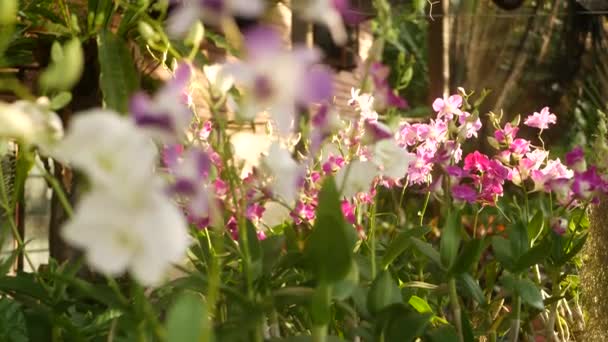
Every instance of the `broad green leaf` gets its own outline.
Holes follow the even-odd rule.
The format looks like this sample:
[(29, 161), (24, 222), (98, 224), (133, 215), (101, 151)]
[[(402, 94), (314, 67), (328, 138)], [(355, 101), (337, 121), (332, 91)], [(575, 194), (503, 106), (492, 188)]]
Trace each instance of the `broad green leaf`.
[(423, 335), (433, 315), (429, 313), (424, 314), (414, 313), (401, 314), (401, 313), (392, 316), (385, 330), (385, 341), (413, 341), (418, 337)]
[[(257, 236), (256, 228), (251, 221), (247, 220), (246, 226), (247, 236), (247, 240), (248, 252), (250, 259), (251, 265), (249, 266), (253, 269), (251, 271), (254, 279), (256, 279), (261, 275), (262, 271), (262, 251), (260, 242)], [(240, 246), (245, 246), (245, 242), (243, 236), (239, 236)]]
[(467, 242), (449, 272), (451, 274), (457, 274), (467, 272), (472, 266), (478, 262), (480, 257), (482, 253), (485, 248), (485, 244), (483, 240), (479, 239), (474, 239)]
[(512, 269), (514, 265), (514, 261), (510, 244), (508, 240), (500, 236), (493, 236), (492, 239), (492, 246), (494, 254), (496, 258), (504, 267), (508, 269)]
[(417, 312), (422, 313), (433, 313), (433, 311), (427, 301), (420, 297), (414, 295), (412, 296), (411, 296), (408, 302)]
[(22, 311), (21, 306), (19, 303), (6, 297), (0, 299), (0, 340), (8, 342), (28, 342), (29, 340), (25, 318)]
[(543, 310), (544, 308), (543, 300), (542, 295), (540, 290), (531, 280), (527, 279), (519, 279), (516, 285), (516, 290), (521, 297), (523, 302), (539, 310)]
[(65, 43), (61, 48), (61, 53), (54, 52), (51, 64), (44, 70), (40, 76), (40, 86), (43, 91), (59, 90), (57, 91), (69, 90), (79, 81), (84, 69), (84, 55), (81, 44), (78, 38), (73, 38)]
[(372, 283), (368, 296), (368, 309), (373, 314), (379, 312), (390, 305), (402, 302), (402, 296), (399, 288), (388, 271), (382, 271)]
[(2, 0), (0, 3), (0, 26), (6, 26), (14, 24), (17, 20), (17, 12), (19, 8), (17, 0)]
[(390, 244), (389, 244), (385, 251), (382, 261), (382, 268), (386, 268), (402, 253), (411, 246), (411, 242), (410, 237), (419, 237), (425, 234), (430, 231), (430, 227), (418, 227), (401, 232)]
[(530, 241), (534, 241), (536, 239), (543, 229), (544, 225), (544, 215), (542, 211), (543, 210), (538, 210), (528, 225), (528, 238)]
[(580, 236), (576, 237), (571, 244), (570, 248), (561, 262), (563, 264), (569, 261), (580, 252), (584, 245), (587, 239), (589, 233), (585, 233)]
[(125, 41), (108, 30), (104, 30), (97, 36), (97, 41), (99, 53), (99, 62), (101, 71), (100, 80), (100, 86), (103, 94), (103, 98), (105, 106), (121, 113), (128, 113), (129, 101), (131, 95), (139, 88), (139, 81), (138, 76), (133, 59)]
[(544, 306), (543, 299), (540, 290), (531, 280), (527, 279), (520, 279), (511, 274), (506, 274), (501, 277), (501, 283), (505, 289), (511, 292), (514, 292), (521, 297), (522, 301), (530, 306), (539, 310), (543, 310)]
[(527, 226), (523, 222), (519, 221), (514, 224), (510, 226), (507, 232), (508, 238), (510, 242), (511, 248), (511, 253), (514, 259), (515, 260), (519, 259), (523, 254), (527, 252), (530, 246), (529, 245), (528, 233)]
[[(311, 336), (291, 336), (293, 337), (277, 338), (273, 338), (267, 341), (270, 342), (315, 342)], [(343, 342), (345, 341), (339, 338), (340, 337), (332, 336), (326, 336), (325, 338), (325, 342)]]
[[(449, 325), (442, 325), (438, 327), (431, 330), (427, 332), (426, 336), (429, 342), (458, 342), (458, 335), (456, 330), (453, 326)], [(423, 341), (427, 341), (426, 339)]]
[(331, 318), (331, 294), (332, 290), (330, 286), (326, 284), (320, 284), (315, 290), (312, 299), (312, 305), (311, 303), (312, 311), (312, 318), (313, 324), (318, 325), (324, 325), (328, 324)]
[(357, 287), (359, 280), (359, 269), (356, 262), (353, 260), (351, 267), (348, 273), (345, 278), (339, 281), (333, 285), (332, 292), (332, 297), (337, 300), (345, 300), (350, 297)]
[(342, 214), (339, 195), (333, 178), (329, 177), (324, 182), (319, 197), (319, 204), (317, 208), (315, 223), (311, 234), (306, 244), (305, 253), (317, 276), (322, 282), (333, 283), (343, 279), (348, 273), (352, 263), (355, 231), (347, 225)]
[(450, 268), (453, 264), (457, 256), (461, 240), (460, 231), (461, 227), (460, 214), (456, 211), (451, 211), (448, 216), (444, 227), (441, 234), (440, 247), (440, 253), (441, 261), (445, 268)]
[(466, 293), (470, 296), (477, 302), (481, 304), (486, 304), (486, 300), (482, 290), (476, 279), (468, 273), (462, 273), (457, 276), (459, 283), (464, 291)]
[(519, 272), (527, 270), (528, 268), (540, 263), (548, 256), (548, 250), (550, 250), (550, 241), (544, 238), (542, 241), (530, 249), (525, 253), (518, 259), (513, 271), (515, 272)]
[(270, 275), (271, 271), (274, 266), (278, 262), (280, 257), (282, 253), (282, 249), (286, 239), (284, 235), (273, 235), (268, 237), (260, 242), (263, 254), (263, 274)]
[(200, 296), (192, 292), (185, 292), (179, 296), (174, 304), (169, 310), (167, 316), (167, 338), (168, 342), (206, 342), (211, 341), (211, 328), (209, 324), (208, 316), (206, 307)]
[(440, 258), (440, 254), (432, 247), (432, 245), (419, 239), (415, 238), (411, 238), (411, 240), (414, 246), (417, 250), (439, 266), (443, 266), (442, 265)]
[(62, 91), (56, 95), (51, 99), (50, 104), (49, 106), (51, 110), (55, 111), (60, 109), (64, 107), (71, 102), (72, 98), (72, 94), (71, 93), (66, 91)]

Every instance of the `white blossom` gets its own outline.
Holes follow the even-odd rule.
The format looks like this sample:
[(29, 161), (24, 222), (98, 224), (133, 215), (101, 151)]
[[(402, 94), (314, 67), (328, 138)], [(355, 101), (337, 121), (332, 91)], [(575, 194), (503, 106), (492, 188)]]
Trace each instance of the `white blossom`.
[(180, 211), (159, 192), (146, 189), (139, 189), (144, 192), (132, 198), (117, 197), (114, 193), (98, 189), (85, 195), (76, 208), (76, 214), (62, 230), (62, 237), (69, 243), (84, 250), (88, 263), (97, 270), (108, 275), (119, 275), (128, 270), (136, 280), (145, 285), (158, 284), (172, 263), (179, 262), (184, 256), (189, 243), (186, 223)]
[(375, 164), (370, 161), (365, 161), (355, 160), (341, 169), (336, 176), (336, 181), (339, 189), (342, 189), (342, 197), (350, 198), (361, 192), (366, 192), (370, 191), (372, 183), (378, 173), (378, 169)]
[(297, 186), (300, 168), (298, 164), (292, 157), (290, 152), (281, 146), (277, 141), (269, 146), (268, 154), (261, 159), (262, 169), (270, 178), (270, 186), (274, 195), (289, 204), (293, 203), (298, 195)]
[(61, 121), (57, 114), (48, 108), (48, 99), (44, 98), (40, 98), (36, 103), (22, 100), (9, 104), (0, 102), (0, 138), (19, 140), (24, 143), (37, 145), (42, 148), (47, 148), (61, 138), (63, 134), (63, 130)]
[(405, 176), (412, 161), (417, 160), (414, 154), (408, 152), (399, 146), (395, 139), (385, 139), (377, 142), (374, 147), (373, 154), (373, 161), (381, 170), (381, 174), (395, 180), (399, 180)]
[(54, 157), (71, 165), (85, 172), (94, 186), (114, 189), (120, 192), (124, 192), (130, 189), (150, 186), (151, 178), (157, 158), (156, 148), (149, 138), (127, 118), (120, 116), (114, 112), (100, 109), (93, 109), (88, 111), (78, 113), (71, 122), (67, 135), (53, 148), (52, 153)]

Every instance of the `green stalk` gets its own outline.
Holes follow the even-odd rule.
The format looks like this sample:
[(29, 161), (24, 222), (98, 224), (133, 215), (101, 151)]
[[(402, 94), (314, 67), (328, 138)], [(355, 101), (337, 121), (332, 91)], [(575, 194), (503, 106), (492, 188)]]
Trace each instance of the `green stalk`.
[(376, 212), (376, 204), (375, 199), (371, 207), (370, 214), (370, 230), (369, 241), (370, 245), (371, 269), (371, 274), (373, 280), (376, 276), (376, 246), (375, 239), (376, 231), (375, 233), (376, 223), (376, 218), (375, 220)]
[[(557, 314), (558, 302), (560, 301), (555, 301), (551, 306), (549, 316), (546, 323), (546, 336), (552, 340), (556, 340), (555, 333), (555, 325)], [(555, 271), (552, 276), (552, 297), (556, 297), (560, 295), (559, 275), (559, 271)]]
[[(36, 273), (36, 270), (33, 263), (29, 257), (28, 253), (26, 251), (24, 242), (19, 232), (15, 221), (14, 214), (14, 209), (11, 205), (9, 200), (7, 191), (5, 186), (5, 182), (4, 173), (1, 166), (0, 168), (0, 193), (2, 202), (2, 206), (5, 212), (14, 238), (18, 245), (18, 248), (20, 248), (26, 261), (32, 270), (32, 271)], [(43, 282), (40, 283), (44, 284)]]
[(517, 342), (519, 341), (519, 337), (521, 309), (521, 297), (515, 293), (514, 298), (514, 318), (511, 325), (511, 336), (510, 341), (513, 342)]
[(454, 317), (459, 342), (464, 342), (464, 337), (462, 327), (462, 320), (461, 309), (458, 297), (456, 286), (456, 281), (454, 277), (449, 280), (449, 294), (452, 310)]
[(423, 207), (422, 211), (420, 214), (420, 218), (419, 225), (422, 226), (424, 218), (431, 195), (431, 191), (429, 190), (427, 193)]
[(312, 338), (313, 342), (326, 342), (327, 340), (327, 332), (328, 326), (326, 325), (318, 325), (312, 327)]

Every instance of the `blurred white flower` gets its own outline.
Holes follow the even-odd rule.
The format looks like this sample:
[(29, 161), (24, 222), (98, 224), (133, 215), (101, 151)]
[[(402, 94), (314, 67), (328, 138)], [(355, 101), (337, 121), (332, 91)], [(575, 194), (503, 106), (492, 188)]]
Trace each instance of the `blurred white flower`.
[(0, 102), (0, 138), (10, 139), (14, 139), (27, 144), (33, 144), (45, 149), (61, 138), (63, 134), (63, 129), (61, 121), (57, 114), (48, 108), (48, 99), (44, 98), (40, 98), (37, 102), (23, 101), (19, 101), (9, 104)]
[(298, 181), (300, 178), (300, 168), (298, 164), (292, 157), (290, 152), (281, 146), (278, 142), (274, 142), (269, 148), (267, 155), (262, 157), (261, 162), (262, 169), (265, 174), (271, 178), (270, 185), (273, 195), (284, 201), (290, 205), (294, 203), (298, 194)]
[(175, 37), (183, 37), (197, 20), (201, 19), (206, 22), (218, 25), (223, 17), (235, 15), (248, 18), (253, 18), (261, 14), (265, 8), (264, 0), (183, 0), (177, 9), (175, 9), (167, 20), (168, 24), (167, 29), (170, 34)]
[(309, 0), (305, 1), (298, 1), (294, 4), (299, 8), (304, 19), (310, 20), (325, 25), (328, 29), (334, 41), (337, 45), (344, 45), (347, 41), (347, 34), (343, 17), (343, 15), (348, 9), (347, 1), (341, 0)]
[(331, 73), (323, 67), (316, 65), (319, 61), (321, 56), (318, 50), (296, 45), (291, 51), (285, 48), (278, 33), (274, 29), (266, 27), (256, 27), (245, 34), (245, 41), (246, 59), (242, 62), (226, 65), (227, 72), (234, 76), (236, 82), (244, 91), (238, 114), (242, 119), (251, 120), (259, 113), (268, 111), (280, 134), (286, 135), (291, 133), (296, 111), (296, 106), (306, 106), (312, 103), (321, 102), (330, 98), (333, 86)]
[(209, 83), (211, 95), (217, 98), (224, 96), (232, 87), (234, 83), (234, 78), (230, 75), (225, 72), (223, 64), (215, 64), (211, 65), (207, 65), (203, 66), (203, 72)]
[(94, 186), (113, 189), (119, 192), (127, 192), (131, 189), (150, 186), (153, 171), (157, 158), (156, 148), (148, 136), (144, 133), (128, 119), (108, 110), (94, 109), (78, 113), (72, 120), (65, 138), (52, 149), (51, 154), (56, 158), (64, 162), (70, 163), (72, 166), (85, 172)]
[(118, 275), (127, 271), (143, 285), (154, 285), (159, 283), (172, 263), (181, 261), (189, 244), (189, 240), (186, 223), (182, 214), (162, 193), (144, 188), (139, 188), (140, 193), (136, 200), (121, 198), (110, 192), (97, 189), (85, 195), (76, 208), (76, 214), (62, 230), (62, 237), (69, 243), (84, 250), (88, 263), (98, 271), (111, 276)]
[(192, 112), (189, 107), (191, 103), (191, 98), (186, 91), (188, 87), (192, 73), (191, 66), (183, 62), (175, 68), (174, 77), (165, 83), (163, 87), (152, 97), (143, 92), (139, 92), (133, 95), (130, 102), (130, 111), (136, 124), (144, 129), (154, 138), (159, 141), (166, 143), (173, 143), (178, 142), (183, 138), (188, 127), (192, 119)]
[(271, 228), (279, 225), (290, 219), (290, 210), (283, 205), (277, 202), (273, 201), (268, 201), (264, 206), (264, 212), (261, 218), (262, 223)]
[(341, 169), (336, 176), (336, 182), (338, 186), (338, 189), (342, 189), (342, 196), (348, 198), (354, 197), (358, 193), (362, 192), (366, 193), (370, 191), (372, 183), (378, 173), (378, 169), (375, 164), (369, 161), (364, 161), (356, 160)]
[(406, 150), (400, 147), (395, 139), (385, 139), (377, 142), (374, 147), (372, 161), (381, 169), (381, 174), (394, 180), (399, 180), (405, 176), (408, 170), (410, 163), (416, 160), (415, 155), (406, 151)]

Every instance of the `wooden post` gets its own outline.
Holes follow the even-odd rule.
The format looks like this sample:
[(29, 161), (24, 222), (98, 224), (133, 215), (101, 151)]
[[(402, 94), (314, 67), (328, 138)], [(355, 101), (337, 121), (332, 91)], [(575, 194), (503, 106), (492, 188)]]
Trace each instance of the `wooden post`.
[(608, 316), (606, 312), (608, 305), (608, 197), (604, 196), (601, 200), (600, 204), (592, 208), (590, 216), (590, 224), (589, 233), (583, 253), (583, 266), (581, 270), (582, 303), (586, 316), (584, 335), (583, 340), (589, 342), (599, 342), (608, 341)]
[(449, 92), (449, 31), (450, 29), (448, 11), (449, 0), (441, 0), (439, 1), (434, 1), (431, 7), (431, 14), (428, 19), (429, 23), (427, 44), (428, 50), (429, 88), (429, 104), (436, 98), (445, 95)]

